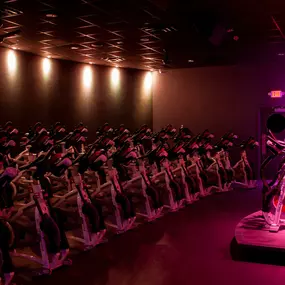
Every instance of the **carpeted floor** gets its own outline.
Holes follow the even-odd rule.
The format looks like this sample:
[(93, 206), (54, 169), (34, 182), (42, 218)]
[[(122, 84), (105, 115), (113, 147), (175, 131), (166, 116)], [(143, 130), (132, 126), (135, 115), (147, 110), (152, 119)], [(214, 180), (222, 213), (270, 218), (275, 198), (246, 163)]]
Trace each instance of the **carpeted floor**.
[[(261, 200), (260, 190), (236, 190), (232, 192), (213, 195), (195, 203), (176, 213), (170, 213), (154, 223), (144, 225), (120, 236), (113, 237), (108, 243), (101, 245), (90, 252), (77, 255), (73, 257), (73, 267), (60, 269), (51, 276), (32, 281), (35, 284), (46, 284), (123, 285), (150, 285), (209, 284), (230, 285), (239, 284), (278, 285), (285, 280), (285, 266), (271, 265), (262, 263), (239, 261), (233, 261), (230, 250), (236, 224), (245, 216), (260, 208)], [(16, 280), (18, 285), (32, 283), (21, 275)]]

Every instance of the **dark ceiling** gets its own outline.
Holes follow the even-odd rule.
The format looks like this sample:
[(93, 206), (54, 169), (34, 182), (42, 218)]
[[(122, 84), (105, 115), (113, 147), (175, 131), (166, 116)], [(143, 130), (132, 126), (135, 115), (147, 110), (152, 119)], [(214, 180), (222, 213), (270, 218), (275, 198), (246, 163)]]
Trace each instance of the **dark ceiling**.
[(147, 0), (20, 0), (0, 0), (0, 7), (2, 22), (0, 35), (21, 28), (21, 34), (4, 40), (1, 46), (12, 47), (40, 55), (89, 63), (145, 69), (182, 68), (187, 67), (235, 64), (240, 58), (251, 51), (251, 55), (257, 54), (259, 50), (272, 46), (275, 55), (283, 56), (283, 44), (285, 37), (285, 27), (284, 14), (279, 11), (285, 11), (285, 1), (267, 0), (231, 0)]

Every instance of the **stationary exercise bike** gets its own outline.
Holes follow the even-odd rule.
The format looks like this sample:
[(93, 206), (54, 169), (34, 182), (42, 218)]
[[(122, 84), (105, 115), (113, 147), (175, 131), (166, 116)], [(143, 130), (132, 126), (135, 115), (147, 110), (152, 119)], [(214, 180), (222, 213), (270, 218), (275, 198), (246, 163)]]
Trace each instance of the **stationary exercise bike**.
[(185, 201), (187, 204), (191, 204), (195, 201), (197, 201), (200, 194), (199, 189), (195, 180), (190, 173), (186, 167), (185, 158), (187, 155), (186, 151), (183, 146), (184, 146), (184, 142), (182, 142), (179, 140), (177, 144), (171, 149), (169, 151), (169, 158), (171, 162), (171, 167), (172, 165), (171, 171), (174, 177), (179, 181), (184, 193)]
[[(124, 183), (124, 190), (129, 193), (133, 196), (136, 207), (136, 214), (141, 216), (147, 220), (152, 221), (159, 217), (161, 213), (163, 208), (160, 197), (159, 191), (149, 178), (147, 175), (145, 165), (143, 153), (142, 145), (138, 144), (134, 145), (132, 141), (126, 141), (120, 151), (114, 157), (114, 165), (118, 170), (121, 177), (129, 178)], [(122, 181), (127, 179), (119, 179)]]
[(255, 179), (253, 170), (247, 156), (247, 152), (248, 150), (252, 150), (259, 146), (259, 144), (253, 137), (249, 137), (248, 139), (242, 142), (239, 146), (241, 150), (241, 158), (232, 168), (234, 172), (234, 183), (239, 186), (245, 188), (251, 189), (257, 187), (257, 182)]
[[(267, 127), (269, 131), (267, 138), (266, 145), (271, 154), (263, 161), (260, 172), (262, 180), (263, 186), (262, 194), (263, 196), (262, 209), (262, 213), (265, 220), (269, 227), (269, 231), (274, 232), (278, 232), (281, 225), (285, 223), (285, 208), (284, 204), (285, 192), (285, 142), (279, 140), (275, 137), (274, 133), (281, 133), (285, 128), (285, 118), (280, 114), (274, 114), (269, 117), (267, 123)], [(268, 182), (265, 176), (264, 172), (266, 167), (277, 157), (281, 157), (282, 159), (280, 163), (278, 171), (272, 181)]]
[(223, 166), (220, 161), (220, 155), (218, 149), (215, 149), (214, 145), (212, 145), (211, 141), (215, 136), (208, 131), (210, 130), (205, 130), (202, 134), (198, 136), (197, 141), (199, 147), (198, 151), (200, 159), (199, 158), (198, 164), (200, 168), (200, 175), (202, 179), (203, 183), (204, 190), (207, 196), (215, 191), (217, 192), (221, 192), (225, 191), (226, 178), (225, 180), (226, 174), (224, 170)]
[[(101, 137), (89, 148), (86, 158), (88, 161), (88, 171), (85, 172), (85, 177), (88, 183), (93, 184), (90, 190), (91, 200), (95, 199), (101, 203), (108, 211), (108, 220), (106, 224), (115, 230), (118, 235), (132, 228), (136, 219), (132, 201), (126, 194), (118, 177), (118, 173), (113, 163), (112, 144), (112, 140)], [(89, 181), (93, 176), (96, 177), (97, 184), (95, 186), (92, 181)], [(110, 208), (110, 201), (111, 203), (111, 211)]]
[(12, 262), (10, 252), (9, 254), (9, 249), (13, 246), (15, 239), (14, 233), (13, 229), (10, 224), (5, 217), (4, 217), (1, 212), (0, 219), (0, 235), (1, 247), (4, 247), (2, 252), (1, 248), (0, 251), (0, 284), (7, 285), (11, 284), (12, 281), (15, 274)]
[(164, 202), (164, 206), (170, 209), (170, 211), (176, 211), (183, 207), (184, 207), (185, 197), (184, 197), (182, 189), (172, 171), (170, 162), (168, 158), (168, 154), (167, 150), (168, 146), (166, 146), (163, 138), (160, 139), (162, 140), (156, 148), (146, 155), (151, 166), (155, 165), (157, 170), (151, 177), (152, 182), (163, 190), (161, 194), (162, 194)]
[[(51, 148), (46, 154), (42, 154), (32, 162), (18, 168), (21, 170), (18, 175), (13, 179), (12, 183), (14, 184), (26, 174), (30, 175), (31, 172), (33, 174), (25, 180), (30, 186), (30, 190), (34, 201), (35, 209), (35, 221), (37, 233), (40, 240), (39, 244), (41, 253), (40, 256), (29, 255), (24, 253), (12, 252), (13, 256), (22, 257), (42, 265), (42, 270), (38, 273), (41, 275), (51, 274), (53, 270), (65, 265), (70, 265), (73, 263), (68, 259), (69, 249), (69, 245), (66, 238), (63, 227), (56, 213), (49, 203), (41, 184), (46, 172), (46, 163), (53, 148)], [(48, 251), (46, 244), (46, 236), (50, 244), (50, 251)]]
[[(0, 284), (8, 285), (11, 283), (14, 276), (14, 268), (11, 258), (10, 249), (14, 243), (15, 238), (13, 230), (8, 220), (12, 213), (13, 207), (13, 198), (14, 194), (13, 188), (9, 185), (12, 180), (17, 174), (17, 170), (9, 167), (4, 170), (3, 167), (3, 157), (1, 154), (1, 164), (0, 187)], [(1, 276), (3, 278), (1, 281)]]

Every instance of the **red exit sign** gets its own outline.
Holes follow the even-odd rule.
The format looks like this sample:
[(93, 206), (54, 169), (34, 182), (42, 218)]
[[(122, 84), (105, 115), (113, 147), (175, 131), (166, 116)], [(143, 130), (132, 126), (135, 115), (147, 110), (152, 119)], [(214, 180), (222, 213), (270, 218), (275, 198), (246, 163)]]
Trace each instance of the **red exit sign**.
[(272, 98), (281, 98), (284, 94), (285, 93), (280, 90), (275, 90), (268, 93), (268, 95)]

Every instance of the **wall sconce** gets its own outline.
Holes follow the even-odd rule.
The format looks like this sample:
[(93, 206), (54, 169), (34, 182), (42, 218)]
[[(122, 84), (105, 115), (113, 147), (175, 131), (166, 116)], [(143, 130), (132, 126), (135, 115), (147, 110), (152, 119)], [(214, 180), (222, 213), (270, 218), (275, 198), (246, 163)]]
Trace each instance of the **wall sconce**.
[(51, 66), (51, 62), (49, 58), (44, 58), (42, 62), (42, 68), (44, 76), (48, 76), (49, 72), (50, 74)]
[(13, 50), (9, 50), (7, 56), (7, 65), (9, 73), (13, 75), (16, 71), (17, 67), (17, 60), (15, 52)]
[(151, 93), (152, 87), (152, 72), (147, 72), (144, 79), (144, 90), (148, 95), (150, 91)]
[(83, 72), (83, 84), (84, 88), (89, 89), (92, 85), (92, 70), (91, 66), (85, 66)]
[(117, 68), (113, 68), (111, 72), (111, 84), (113, 88), (117, 88), (120, 82), (120, 72), (118, 68), (116, 67)]

